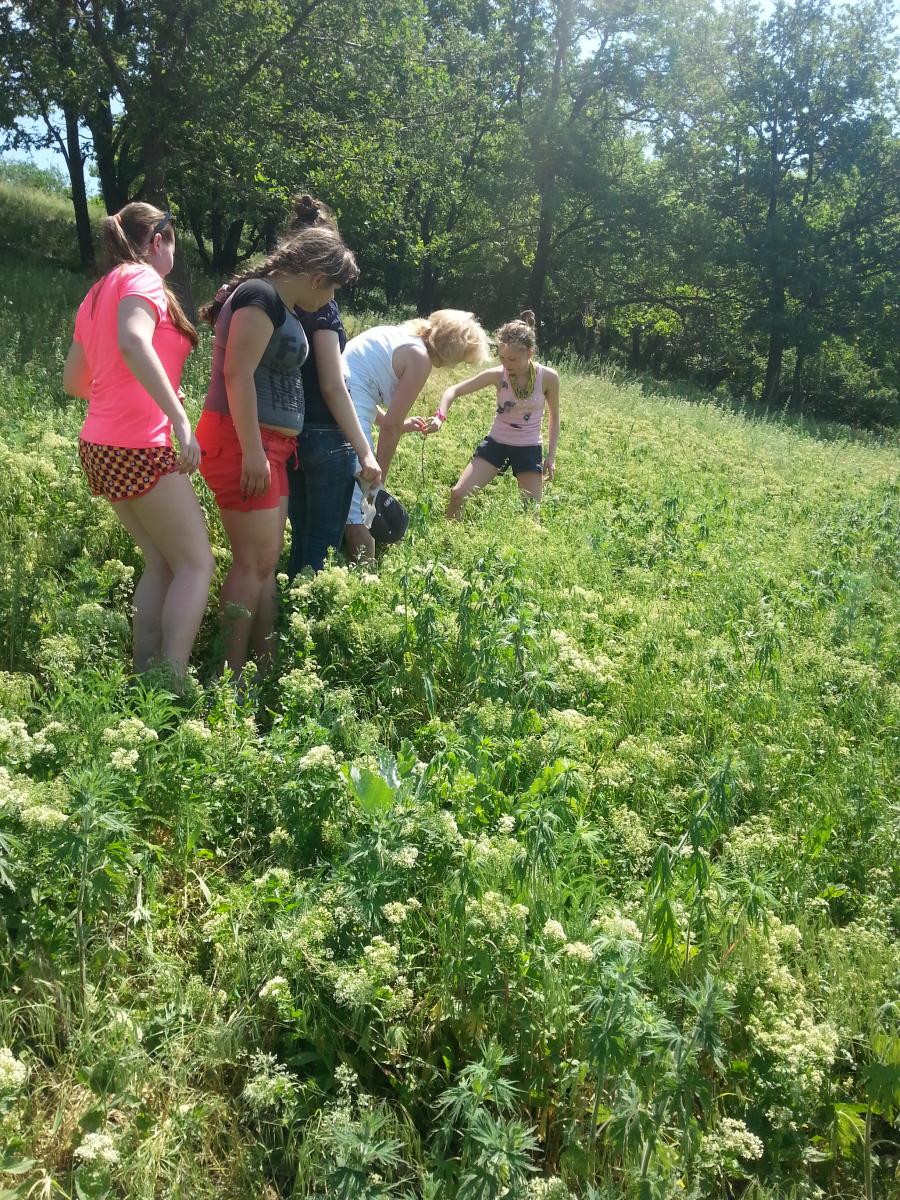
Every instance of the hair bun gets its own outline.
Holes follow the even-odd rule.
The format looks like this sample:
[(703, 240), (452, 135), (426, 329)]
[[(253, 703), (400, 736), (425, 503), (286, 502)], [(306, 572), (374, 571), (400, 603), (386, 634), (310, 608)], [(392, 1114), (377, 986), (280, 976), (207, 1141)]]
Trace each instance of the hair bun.
[(317, 201), (309, 194), (304, 194), (293, 197), (294, 218), (294, 223), (314, 224), (318, 220), (320, 213), (320, 207)]
[(522, 312), (519, 319), (525, 323), (530, 329), (534, 330), (536, 327), (536, 317), (534, 312), (529, 309)]

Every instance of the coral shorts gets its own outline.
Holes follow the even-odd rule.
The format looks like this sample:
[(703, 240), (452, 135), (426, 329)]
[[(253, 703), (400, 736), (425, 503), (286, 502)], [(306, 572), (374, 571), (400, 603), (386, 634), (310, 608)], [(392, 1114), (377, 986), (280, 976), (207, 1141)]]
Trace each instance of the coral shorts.
[(196, 436), (201, 448), (200, 473), (213, 493), (220, 510), (245, 512), (275, 508), (289, 495), (287, 464), (297, 453), (297, 436), (285, 435), (264, 427), (260, 429), (263, 447), (270, 466), (270, 485), (264, 494), (250, 497), (242, 493), (240, 487), (243, 459), (242, 449), (230, 415), (203, 410), (196, 428)]
[(158, 482), (162, 476), (178, 470), (178, 455), (172, 446), (137, 448), (120, 447), (98, 444), (79, 439), (79, 457), (94, 496), (103, 496), (112, 503), (139, 498), (148, 493)]

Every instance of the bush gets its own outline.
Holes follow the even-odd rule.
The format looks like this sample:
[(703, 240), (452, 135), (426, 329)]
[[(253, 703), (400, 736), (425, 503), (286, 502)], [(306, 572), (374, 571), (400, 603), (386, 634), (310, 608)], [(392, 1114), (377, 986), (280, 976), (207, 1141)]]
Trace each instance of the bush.
[(32, 161), (0, 159), (0, 181), (13, 186), (24, 187), (51, 195), (68, 198), (70, 194), (68, 179), (58, 167), (42, 167)]

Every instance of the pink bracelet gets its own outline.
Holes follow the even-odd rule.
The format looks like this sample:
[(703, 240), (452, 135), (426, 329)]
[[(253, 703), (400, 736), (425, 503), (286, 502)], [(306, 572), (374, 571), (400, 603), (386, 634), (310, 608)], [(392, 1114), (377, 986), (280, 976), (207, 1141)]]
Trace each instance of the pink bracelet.
[(440, 422), (442, 425), (446, 419), (446, 415), (439, 410), (437, 410), (434, 415)]

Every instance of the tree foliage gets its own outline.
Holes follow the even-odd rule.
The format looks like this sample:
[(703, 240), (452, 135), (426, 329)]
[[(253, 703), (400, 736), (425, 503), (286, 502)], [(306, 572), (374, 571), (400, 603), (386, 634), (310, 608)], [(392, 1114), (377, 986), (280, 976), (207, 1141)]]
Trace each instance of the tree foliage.
[(766, 14), (746, 0), (661, 0), (650, 6), (627, 0), (279, 0), (264, 4), (230, 0), (56, 0), (51, 6), (2, 0), (0, 4), (0, 119), (9, 145), (55, 143), (67, 158), (83, 263), (92, 259), (83, 166), (92, 164), (109, 212), (136, 196), (174, 206), (204, 268), (217, 279), (274, 241), (294, 192), (307, 187), (331, 203), (364, 271), (360, 286), (369, 304), (473, 307), (491, 323), (529, 305), (540, 315), (543, 341), (728, 389), (736, 395), (872, 424), (900, 419), (895, 341), (900, 210), (895, 15), (889, 0), (778, 0)]

